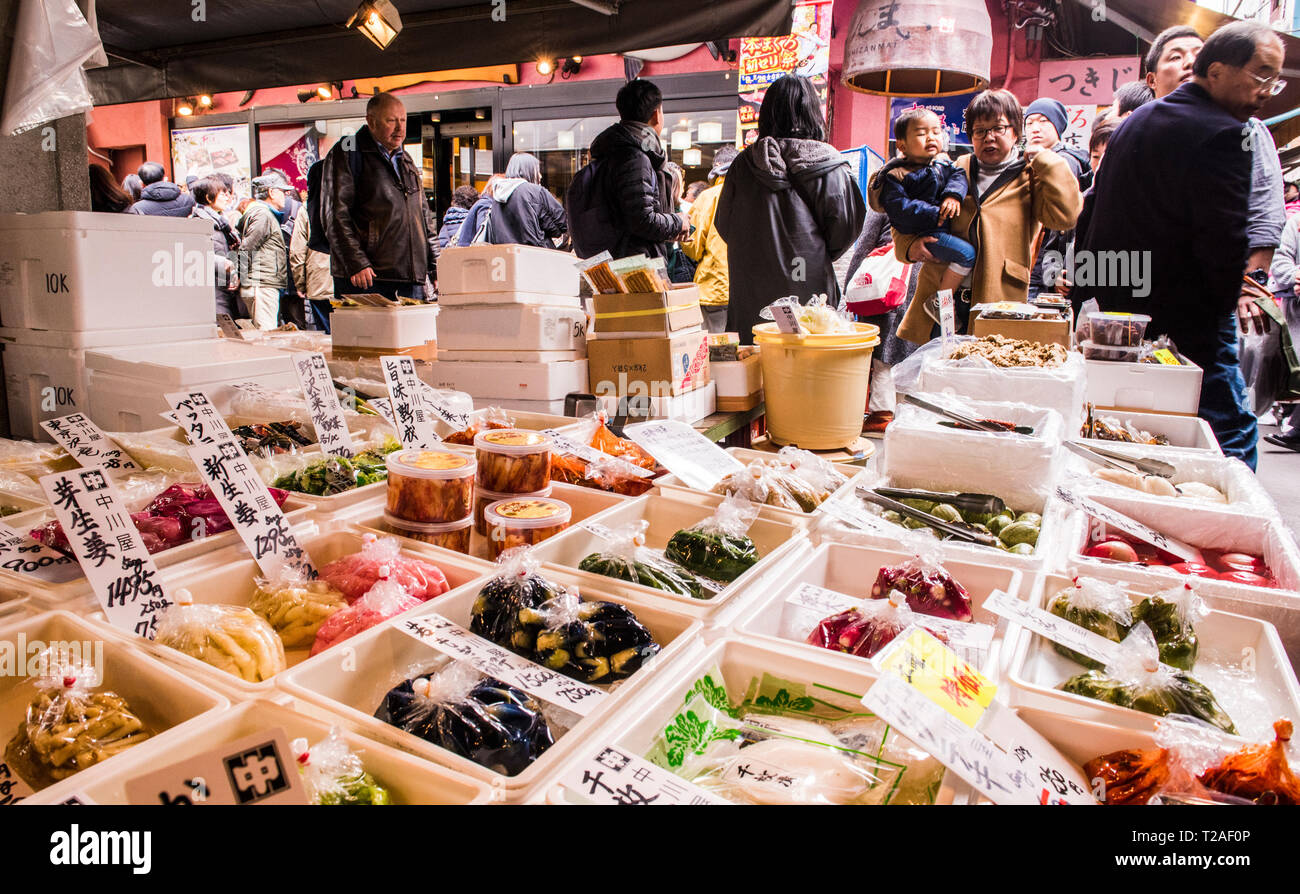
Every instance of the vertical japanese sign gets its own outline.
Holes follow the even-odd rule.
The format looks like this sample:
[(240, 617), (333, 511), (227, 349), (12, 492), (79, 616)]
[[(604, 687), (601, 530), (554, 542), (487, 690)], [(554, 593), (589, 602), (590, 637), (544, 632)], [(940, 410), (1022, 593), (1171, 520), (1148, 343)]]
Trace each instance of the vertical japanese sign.
[(165, 399), (175, 412), (178, 423), (185, 433), (191, 444), (211, 444), (223, 440), (234, 441), (235, 437), (221, 414), (202, 391), (176, 393), (164, 395)]
[(1104, 106), (1113, 103), (1115, 91), (1124, 84), (1142, 78), (1141, 67), (1137, 57), (1124, 56), (1043, 61), (1039, 69), (1038, 98), (1057, 99), (1067, 106), (1074, 105)]
[(434, 420), (427, 407), (423, 391), (423, 384), (416, 376), (413, 359), (402, 356), (386, 356), (380, 358), (391, 399), (391, 409), (396, 424), (399, 440), (404, 448), (433, 448), (441, 441), (434, 428)]
[(305, 396), (320, 446), (326, 454), (350, 458), (356, 454), (333, 384), (333, 381), (323, 354), (318, 352), (293, 355), (294, 368)]
[(791, 73), (810, 78), (819, 96), (822, 115), (826, 117), (829, 92), (828, 78), (832, 9), (831, 0), (800, 0), (794, 5), (791, 34), (778, 37), (742, 38), (739, 59), (739, 126), (744, 146), (757, 139), (758, 112), (769, 85), (784, 75)]
[(1066, 132), (1060, 135), (1063, 143), (1087, 154), (1090, 150), (1090, 141), (1092, 129), (1098, 113), (1096, 105), (1066, 105), (1068, 120)]
[(289, 529), (289, 524), (241, 446), (235, 440), (222, 440), (215, 443), (199, 444), (189, 449), (189, 454), (226, 514), (265, 575), (274, 579), (282, 566), (289, 565), (307, 578), (316, 578), (316, 572), (309, 558)]
[(125, 452), (85, 415), (80, 413), (42, 422), (41, 427), (55, 439), (83, 468), (102, 468), (116, 476), (128, 472), (141, 471), (140, 467)]
[(66, 536), (110, 623), (119, 629), (154, 639), (160, 614), (171, 604), (157, 578), (158, 571), (110, 477), (101, 469), (84, 469), (44, 476), (40, 480)]
[(62, 583), (80, 576), (79, 566), (74, 560), (43, 544), (14, 530), (0, 521), (0, 569), (50, 583)]

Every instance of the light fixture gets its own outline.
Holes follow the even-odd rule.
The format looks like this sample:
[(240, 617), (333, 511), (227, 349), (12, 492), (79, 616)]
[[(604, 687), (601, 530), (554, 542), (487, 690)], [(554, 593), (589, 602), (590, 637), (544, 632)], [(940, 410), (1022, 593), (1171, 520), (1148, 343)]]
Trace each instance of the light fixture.
[(583, 61), (583, 57), (580, 55), (575, 55), (570, 57), (572, 62), (577, 65), (581, 65)]
[(552, 61), (548, 59), (541, 59), (536, 64), (537, 73), (543, 76), (549, 75), (554, 71), (554, 67)]
[(198, 105), (204, 108), (210, 108), (213, 103), (213, 97), (208, 94), (203, 94), (198, 97)]
[[(854, 91), (883, 96), (938, 97), (968, 93), (989, 86), (994, 35), (989, 12), (984, 0), (947, 0), (942, 4), (918, 0), (901, 0), (890, 4), (861, 2), (847, 31), (842, 68), (843, 85)], [(909, 35), (915, 39), (895, 40), (893, 35)], [(886, 11), (890, 12), (888, 27), (882, 27)], [(935, 16), (936, 9), (941, 7), (943, 16)]]
[(322, 84), (316, 88), (316, 95), (323, 100), (328, 100), (332, 98), (332, 87), (327, 84)]
[(440, 123), (441, 119), (440, 112), (431, 112), (430, 121), (433, 123)]
[(683, 167), (697, 167), (701, 165), (702, 161), (702, 150), (698, 148), (688, 148), (683, 151), (682, 160)]
[(698, 141), (702, 143), (717, 143), (723, 140), (723, 130), (721, 122), (707, 122), (701, 122), (698, 126)]
[(572, 75), (579, 73), (581, 69), (581, 56), (575, 57), (568, 57), (563, 60), (561, 75), (562, 79), (567, 79)]
[(182, 99), (176, 109), (176, 114), (186, 117), (193, 115), (195, 110), (196, 102), (193, 98)]
[(478, 120), (485, 120), (487, 116), (486, 110), (481, 108), (475, 110), (475, 118)]
[(381, 50), (386, 49), (402, 29), (402, 25), (399, 13), (389, 0), (364, 0), (346, 24), (346, 28), (356, 28)]
[(564, 150), (570, 150), (575, 148), (575, 132), (572, 130), (562, 130), (557, 133), (557, 148)]
[(689, 148), (691, 144), (691, 139), (689, 130), (677, 130), (672, 132), (670, 146), (674, 150), (685, 150)]

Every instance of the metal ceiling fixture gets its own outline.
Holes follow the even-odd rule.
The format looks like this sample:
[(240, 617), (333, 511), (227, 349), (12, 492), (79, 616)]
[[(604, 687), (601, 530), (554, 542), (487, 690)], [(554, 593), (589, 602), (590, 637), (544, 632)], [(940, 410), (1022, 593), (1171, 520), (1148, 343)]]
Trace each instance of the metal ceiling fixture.
[(389, 0), (364, 0), (346, 24), (346, 28), (356, 28), (380, 49), (386, 49), (402, 29), (402, 24), (400, 14)]
[(843, 81), (851, 90), (878, 95), (907, 96), (948, 96), (985, 88), (990, 81), (993, 41), (991, 20), (984, 0), (861, 0), (848, 32), (843, 65)]

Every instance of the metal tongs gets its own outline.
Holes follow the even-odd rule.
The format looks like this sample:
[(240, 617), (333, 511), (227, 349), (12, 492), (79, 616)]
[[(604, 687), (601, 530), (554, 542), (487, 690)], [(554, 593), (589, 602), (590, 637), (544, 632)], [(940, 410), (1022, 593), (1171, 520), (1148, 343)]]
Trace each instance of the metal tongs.
[(1067, 449), (1095, 463), (1135, 474), (1147, 475), (1170, 479), (1176, 474), (1176, 467), (1166, 462), (1148, 458), (1133, 458), (1113, 453), (1071, 441), (1066, 441), (1065, 445)]
[(900, 402), (908, 403), (956, 422), (978, 431), (1007, 434), (1013, 432), (991, 423), (941, 406), (907, 393), (898, 393), (897, 398)]
[(895, 511), (901, 515), (915, 519), (953, 537), (991, 547), (996, 547), (999, 540), (990, 534), (985, 534), (970, 527), (949, 522), (883, 495), (864, 486), (859, 486), (855, 491), (858, 497), (883, 508)]
[(998, 497), (986, 494), (933, 492), (923, 490), (877, 487), (875, 493), (887, 497), (900, 500), (907, 499), (916, 499), (939, 503), (947, 503), (960, 510), (977, 514), (998, 515), (1006, 509), (1005, 502)]

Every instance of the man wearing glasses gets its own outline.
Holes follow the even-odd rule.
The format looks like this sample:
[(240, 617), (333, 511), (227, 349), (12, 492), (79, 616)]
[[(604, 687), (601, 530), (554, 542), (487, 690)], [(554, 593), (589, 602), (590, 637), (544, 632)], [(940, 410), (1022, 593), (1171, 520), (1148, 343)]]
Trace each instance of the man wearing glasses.
[[(1256, 151), (1272, 151), (1272, 144), (1259, 150), (1250, 121), (1285, 84), (1279, 79), (1285, 47), (1273, 30), (1252, 22), (1235, 22), (1214, 33), (1196, 55), (1191, 78), (1163, 99), (1134, 111), (1111, 140), (1095, 189), (1096, 202), (1079, 250), (1094, 253), (1147, 253), (1150, 296), (1135, 298), (1135, 282), (1077, 287), (1071, 297), (1078, 301), (1096, 298), (1103, 310), (1150, 313), (1149, 336), (1170, 335), (1182, 353), (1203, 369), (1200, 415), (1211, 424), (1225, 453), (1255, 466), (1257, 434), (1255, 418), (1245, 406), (1245, 388), (1238, 364), (1237, 325), (1244, 329), (1259, 312), (1243, 279), (1252, 251), (1250, 200)], [(1267, 277), (1254, 271), (1253, 280)]]

